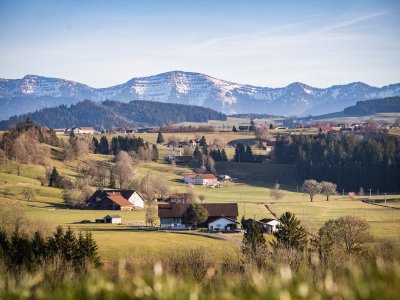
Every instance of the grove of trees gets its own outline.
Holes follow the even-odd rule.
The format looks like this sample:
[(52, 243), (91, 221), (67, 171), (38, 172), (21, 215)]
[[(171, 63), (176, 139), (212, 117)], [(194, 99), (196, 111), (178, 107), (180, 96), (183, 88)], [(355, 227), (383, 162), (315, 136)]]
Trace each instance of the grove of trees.
[(393, 136), (374, 134), (359, 136), (350, 134), (336, 137), (331, 134), (325, 135), (321, 134), (314, 136), (307, 135), (291, 136), (277, 136), (274, 152), (274, 158), (275, 162), (296, 165), (299, 176), (304, 180), (309, 178), (313, 178), (319, 181), (328, 181), (336, 183), (339, 189), (344, 189), (348, 191), (358, 191), (360, 187), (388, 192), (395, 192), (400, 190), (400, 138)]

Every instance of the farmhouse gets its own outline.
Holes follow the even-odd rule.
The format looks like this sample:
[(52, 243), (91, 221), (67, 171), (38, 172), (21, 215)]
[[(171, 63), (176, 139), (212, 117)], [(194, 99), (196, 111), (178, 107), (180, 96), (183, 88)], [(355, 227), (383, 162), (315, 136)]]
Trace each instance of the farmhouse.
[(208, 229), (211, 231), (229, 231), (236, 230), (239, 223), (235, 220), (225, 217), (222, 216), (208, 223)]
[(332, 131), (334, 129), (330, 126), (329, 125), (325, 126), (320, 126), (319, 128), (319, 132), (324, 133)]
[(248, 125), (240, 125), (239, 127), (239, 131), (242, 132), (249, 132), (250, 126)]
[(267, 218), (259, 220), (259, 223), (262, 224), (263, 230), (265, 232), (269, 233), (273, 233), (277, 231), (278, 231), (278, 227), (281, 223), (280, 221), (275, 219), (270, 219)]
[(192, 175), (190, 176), (185, 176), (183, 179), (184, 183), (187, 184), (194, 184), (194, 180), (196, 176), (197, 175)]
[(54, 131), (56, 135), (61, 135), (65, 134), (66, 130), (66, 128), (60, 128), (58, 129), (53, 129), (53, 131)]
[[(232, 230), (236, 229), (236, 222), (238, 215), (238, 208), (237, 203), (220, 203), (218, 204), (200, 204), (208, 211), (208, 219), (205, 224), (203, 224), (204, 227), (213, 228), (209, 230), (217, 230), (217, 228), (222, 228), (219, 230)], [(188, 225), (182, 223), (182, 217), (186, 210), (189, 206), (189, 204), (182, 204), (172, 203), (170, 204), (160, 204), (158, 207), (158, 215), (160, 219), (160, 228), (183, 229), (188, 228)], [(219, 225), (221, 227), (216, 227)]]
[(90, 198), (87, 204), (87, 208), (94, 209), (117, 210), (135, 210), (144, 208), (144, 201), (142, 197), (136, 191), (132, 190), (97, 190)]
[(216, 185), (218, 184), (218, 180), (216, 176), (212, 174), (199, 174), (194, 177), (193, 184), (198, 185)]

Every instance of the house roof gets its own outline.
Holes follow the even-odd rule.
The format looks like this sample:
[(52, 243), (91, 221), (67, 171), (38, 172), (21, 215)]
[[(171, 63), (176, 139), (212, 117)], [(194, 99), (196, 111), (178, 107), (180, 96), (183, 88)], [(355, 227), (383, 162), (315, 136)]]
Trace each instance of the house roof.
[(94, 130), (94, 128), (92, 127), (78, 127), (82, 130)]
[(331, 131), (332, 129), (332, 127), (327, 125), (323, 125), (322, 127), (321, 125), (319, 129), (322, 131)]
[(121, 218), (121, 216), (117, 215), (108, 215), (103, 218), (103, 219), (110, 218)]
[(199, 174), (194, 177), (197, 177), (199, 176), (203, 179), (215, 179), (216, 181), (217, 177), (213, 174)]
[(133, 206), (133, 204), (131, 203), (126, 199), (119, 193), (107, 193), (107, 198), (114, 202), (115, 203), (122, 207), (127, 206)]
[(60, 128), (62, 129), (53, 129), (54, 132), (65, 132), (66, 129), (64, 128)]
[(219, 217), (210, 222), (211, 223), (216, 221), (220, 219), (224, 219), (228, 220), (237, 224), (241, 224), (235, 220), (232, 219), (227, 217), (222, 216), (220, 217)]
[[(208, 217), (220, 217), (224, 216), (236, 218), (238, 215), (238, 208), (237, 203), (218, 203), (213, 204), (201, 204), (208, 212)], [(158, 207), (158, 216), (161, 218), (180, 218), (186, 210), (190, 204), (182, 204), (172, 203), (170, 204), (160, 204)]]

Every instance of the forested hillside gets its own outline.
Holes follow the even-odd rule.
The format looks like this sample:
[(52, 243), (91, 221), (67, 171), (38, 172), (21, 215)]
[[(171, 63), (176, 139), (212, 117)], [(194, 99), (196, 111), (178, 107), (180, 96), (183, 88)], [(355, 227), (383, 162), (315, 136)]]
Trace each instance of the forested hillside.
[(400, 112), (400, 97), (389, 97), (391, 98), (378, 99), (363, 101), (359, 101), (353, 106), (348, 107), (344, 109), (344, 114), (347, 115), (358, 116), (369, 115), (377, 113), (394, 112)]
[(297, 165), (299, 176), (303, 179), (312, 179), (330, 181), (335, 182), (339, 188), (348, 191), (358, 191), (360, 188), (378, 190), (382, 192), (396, 192), (400, 190), (400, 139), (396, 137), (381, 135), (372, 135), (363, 137), (352, 135), (346, 135), (338, 138), (330, 134), (326, 136), (321, 134), (317, 136), (307, 136), (303, 135), (288, 137), (278, 136), (277, 138), (274, 156), (276, 162), (281, 163), (288, 163)]
[(45, 125), (51, 128), (61, 128), (75, 126), (92, 126), (98, 128), (146, 126), (154, 126), (184, 122), (206, 122), (209, 120), (226, 120), (226, 116), (211, 109), (202, 107), (187, 105), (165, 103), (149, 101), (132, 101), (128, 103), (124, 103), (115, 101), (105, 101), (100, 103), (86, 100), (70, 106), (62, 105), (52, 108), (46, 108), (35, 112), (12, 117), (8, 120), (0, 122), (0, 129), (7, 129), (12, 125), (19, 123), (29, 118), (39, 125)]

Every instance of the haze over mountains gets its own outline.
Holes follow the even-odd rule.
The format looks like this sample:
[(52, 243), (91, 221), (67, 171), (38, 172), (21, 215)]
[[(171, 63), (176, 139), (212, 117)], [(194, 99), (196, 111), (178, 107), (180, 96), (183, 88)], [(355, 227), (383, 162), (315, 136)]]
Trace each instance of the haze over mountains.
[(94, 88), (77, 82), (61, 79), (44, 77), (35, 75), (28, 75), (21, 79), (0, 79), (0, 119), (6, 119), (11, 116), (34, 111), (41, 108), (57, 106), (61, 104), (70, 105), (86, 99), (95, 101), (114, 100), (125, 102), (136, 100), (145, 100), (203, 106), (228, 114), (239, 113), (262, 113), (280, 115), (314, 115), (330, 113), (342, 110), (346, 107), (353, 105), (358, 101), (380, 98), (398, 96), (400, 95), (400, 83), (385, 86), (380, 88), (367, 85), (361, 82), (332, 86), (328, 88), (316, 88), (297, 82), (282, 88), (273, 88), (244, 85), (214, 78), (205, 74), (177, 71), (173, 71), (147, 77), (134, 78), (122, 84), (106, 88)]

